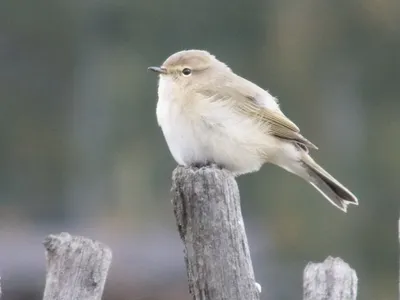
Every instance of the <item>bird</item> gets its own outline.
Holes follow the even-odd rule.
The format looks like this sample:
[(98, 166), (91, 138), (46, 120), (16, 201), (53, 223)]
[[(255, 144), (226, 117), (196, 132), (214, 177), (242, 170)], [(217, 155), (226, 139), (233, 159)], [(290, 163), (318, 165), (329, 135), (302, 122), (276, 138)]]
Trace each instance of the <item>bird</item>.
[(158, 74), (158, 99), (156, 109), (157, 120), (172, 156), (179, 165), (200, 167), (214, 165), (227, 170), (236, 176), (258, 171), (266, 163), (276, 165), (302, 178), (317, 190), (333, 205), (346, 213), (349, 204), (358, 205), (358, 200), (354, 194), (319, 165), (310, 155), (310, 150), (317, 150), (318, 147), (302, 135), (298, 126), (281, 111), (279, 101), (266, 90), (233, 72), (231, 68), (208, 51), (194, 49), (180, 51), (171, 55), (160, 65), (147, 68)]

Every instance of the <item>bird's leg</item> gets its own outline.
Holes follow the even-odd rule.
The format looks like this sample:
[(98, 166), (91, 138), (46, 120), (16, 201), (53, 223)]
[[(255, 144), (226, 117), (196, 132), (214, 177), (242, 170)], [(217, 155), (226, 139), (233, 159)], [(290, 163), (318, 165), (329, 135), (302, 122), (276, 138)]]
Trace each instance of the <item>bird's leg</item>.
[(220, 169), (224, 169), (225, 168), (221, 165), (214, 163), (216, 162), (211, 161), (208, 161), (204, 162), (195, 162), (191, 164), (190, 163), (190, 167), (197, 168), (208, 167)]
[(195, 163), (191, 163), (190, 166), (190, 167), (195, 168), (199, 168), (197, 169), (207, 166), (204, 162), (193, 162)]
[(211, 163), (208, 165), (212, 168), (220, 169), (220, 170), (224, 169), (224, 166), (216, 163)]

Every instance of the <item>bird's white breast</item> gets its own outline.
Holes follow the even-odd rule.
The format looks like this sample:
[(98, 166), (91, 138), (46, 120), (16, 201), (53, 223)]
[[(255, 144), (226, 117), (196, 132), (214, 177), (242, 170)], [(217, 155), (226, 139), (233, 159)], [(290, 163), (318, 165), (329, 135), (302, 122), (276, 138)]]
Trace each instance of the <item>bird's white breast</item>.
[(226, 103), (205, 101), (192, 101), (192, 105), (184, 105), (188, 99), (175, 99), (174, 83), (168, 82), (168, 78), (160, 78), (158, 91), (159, 97), (157, 105), (157, 119), (162, 130), (171, 153), (176, 161), (181, 165), (202, 164), (209, 162), (218, 164), (237, 174), (241, 174), (258, 170), (265, 161), (265, 151), (270, 153), (275, 152), (276, 144), (276, 138), (265, 134), (253, 120), (239, 115), (232, 110)]

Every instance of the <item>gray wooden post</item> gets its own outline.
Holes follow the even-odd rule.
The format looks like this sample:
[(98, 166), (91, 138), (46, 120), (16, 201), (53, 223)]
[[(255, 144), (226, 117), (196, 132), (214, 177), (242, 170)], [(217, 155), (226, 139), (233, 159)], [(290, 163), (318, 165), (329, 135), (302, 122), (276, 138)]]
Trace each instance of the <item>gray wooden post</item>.
[(45, 239), (44, 244), (46, 249), (47, 267), (46, 285), (43, 300), (97, 300), (101, 299), (106, 279), (112, 256), (111, 251), (108, 247), (98, 242), (82, 237), (78, 237), (72, 236), (67, 233), (62, 233), (58, 235), (50, 235)]
[(179, 233), (184, 245), (185, 260), (187, 269), (189, 291), (195, 300), (205, 299), (210, 300), (256, 300), (261, 299), (255, 282), (253, 269), (243, 220), (241, 212), (239, 192), (236, 181), (230, 172), (210, 167), (197, 169), (193, 168), (177, 167), (173, 174), (173, 204)]
[[(400, 219), (399, 217), (398, 224), (398, 236), (399, 244), (399, 248), (398, 250), (400, 254)], [(399, 262), (399, 279), (398, 283), (399, 287), (398, 297), (399, 297), (398, 299), (400, 300), (400, 259)]]
[(328, 257), (323, 263), (309, 263), (304, 270), (303, 285), (303, 300), (355, 300), (357, 295), (357, 281), (358, 281), (356, 273), (346, 262), (339, 258)]

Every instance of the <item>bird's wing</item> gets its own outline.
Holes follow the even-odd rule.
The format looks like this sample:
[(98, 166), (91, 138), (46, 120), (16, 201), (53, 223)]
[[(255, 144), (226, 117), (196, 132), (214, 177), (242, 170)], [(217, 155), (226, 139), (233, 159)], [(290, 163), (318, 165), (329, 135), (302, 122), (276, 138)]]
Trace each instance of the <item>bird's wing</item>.
[(273, 135), (282, 139), (293, 141), (297, 143), (311, 148), (318, 149), (318, 147), (300, 134), (300, 129), (279, 110), (273, 110), (259, 105), (257, 99), (252, 96), (246, 96), (242, 96), (242, 101), (238, 102), (236, 107), (238, 111), (255, 119), (265, 124), (269, 134)]
[[(223, 100), (233, 97), (238, 100), (234, 102), (233, 109), (240, 113), (259, 121), (263, 125), (265, 125), (266, 131), (270, 134), (279, 138), (295, 142), (305, 150), (307, 150), (307, 147), (317, 149), (319, 148), (300, 134), (300, 129), (281, 112), (274, 98), (268, 94), (266, 95), (271, 99), (265, 99), (265, 97), (267, 92), (263, 90), (249, 81), (245, 81), (246, 84), (242, 86), (240, 90), (229, 85), (224, 85), (223, 88), (219, 89), (217, 95), (209, 91), (204, 91), (209, 98), (211, 95), (214, 101)], [(270, 103), (270, 101), (274, 101), (274, 103)]]

